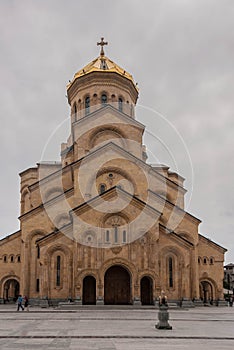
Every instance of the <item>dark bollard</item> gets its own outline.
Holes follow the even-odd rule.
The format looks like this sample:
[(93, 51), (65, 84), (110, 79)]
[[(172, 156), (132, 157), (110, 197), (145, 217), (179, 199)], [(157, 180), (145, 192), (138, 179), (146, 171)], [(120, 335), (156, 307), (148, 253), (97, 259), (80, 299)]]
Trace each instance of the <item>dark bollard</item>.
[(168, 322), (169, 318), (168, 307), (165, 305), (161, 305), (159, 309), (158, 316), (159, 321), (155, 326), (155, 328), (160, 329), (166, 329), (171, 330), (172, 328)]
[(171, 330), (172, 328), (168, 322), (169, 318), (167, 299), (167, 298), (164, 291), (163, 290), (159, 298), (159, 308), (158, 317), (159, 321), (155, 326), (155, 328), (160, 329), (166, 329)]

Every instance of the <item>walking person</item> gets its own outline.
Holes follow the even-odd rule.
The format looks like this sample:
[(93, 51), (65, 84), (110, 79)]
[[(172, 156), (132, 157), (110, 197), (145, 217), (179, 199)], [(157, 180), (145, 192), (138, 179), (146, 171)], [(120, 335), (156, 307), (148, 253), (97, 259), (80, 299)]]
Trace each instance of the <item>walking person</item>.
[(18, 312), (21, 307), (22, 311), (24, 311), (24, 308), (22, 304), (23, 302), (23, 297), (20, 295), (19, 294), (17, 301), (17, 306), (18, 304), (17, 309)]
[(27, 296), (24, 296), (24, 306), (26, 309), (28, 313), (29, 311), (29, 300)]

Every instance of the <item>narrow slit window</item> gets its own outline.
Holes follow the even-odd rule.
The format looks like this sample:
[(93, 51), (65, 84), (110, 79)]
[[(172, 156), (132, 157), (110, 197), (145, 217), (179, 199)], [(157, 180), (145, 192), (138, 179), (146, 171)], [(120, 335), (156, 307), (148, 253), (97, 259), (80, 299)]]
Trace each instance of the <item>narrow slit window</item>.
[(123, 110), (123, 102), (122, 98), (119, 98), (118, 103), (118, 108), (121, 113)]
[(85, 99), (85, 115), (89, 114), (90, 112), (90, 98), (88, 95)]
[(168, 265), (169, 267), (169, 287), (171, 287), (172, 289), (173, 285), (173, 261), (171, 257), (169, 257)]
[(114, 242), (117, 243), (118, 241), (118, 228), (116, 225), (114, 228)]
[(126, 230), (123, 230), (123, 243), (126, 243), (127, 239)]
[(41, 247), (37, 246), (37, 257), (39, 260), (40, 256), (40, 248)]
[(107, 95), (106, 94), (102, 94), (101, 99), (102, 106), (103, 104), (104, 106), (107, 102)]
[(99, 188), (99, 193), (101, 194), (105, 192), (106, 190), (106, 185), (105, 184), (101, 184)]
[(75, 102), (74, 107), (74, 119), (76, 122), (77, 118), (77, 107)]
[(59, 256), (57, 256), (56, 267), (56, 286), (60, 286), (60, 281), (61, 283), (60, 279), (61, 275), (61, 257)]
[(36, 279), (36, 292), (39, 292), (40, 290), (40, 280), (38, 279)]
[(107, 230), (106, 233), (106, 242), (109, 242), (110, 238), (109, 230)]

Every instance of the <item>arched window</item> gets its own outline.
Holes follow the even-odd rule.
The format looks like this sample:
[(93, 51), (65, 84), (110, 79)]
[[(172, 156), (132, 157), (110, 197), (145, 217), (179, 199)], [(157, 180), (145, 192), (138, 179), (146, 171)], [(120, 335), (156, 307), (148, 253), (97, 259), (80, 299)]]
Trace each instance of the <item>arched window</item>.
[(8, 262), (7, 261), (7, 257), (6, 254), (3, 258), (4, 263)]
[(169, 287), (171, 287), (172, 289), (173, 285), (173, 261), (172, 257), (169, 257), (168, 261), (168, 265), (169, 281)]
[(109, 242), (110, 238), (109, 231), (108, 229), (106, 232), (106, 242)]
[(90, 110), (90, 98), (88, 95), (85, 99), (85, 115), (89, 114)]
[(36, 292), (39, 292), (40, 290), (40, 280), (38, 279), (36, 279)]
[(10, 258), (10, 261), (13, 262), (14, 262), (14, 258), (13, 254)]
[(118, 101), (118, 108), (121, 113), (123, 110), (123, 102), (122, 98), (119, 98)]
[(106, 94), (102, 94), (101, 99), (102, 106), (103, 104), (104, 106), (107, 102), (107, 98)]
[(214, 258), (212, 256), (210, 259), (210, 264), (213, 265), (214, 263)]
[(198, 257), (198, 264), (201, 264), (201, 259), (202, 258)]
[(61, 273), (61, 257), (59, 256), (57, 256), (56, 263), (56, 286), (60, 286), (60, 281), (61, 283), (60, 279)]
[(73, 107), (74, 115), (74, 119), (76, 122), (77, 118), (77, 107), (75, 102)]
[(123, 243), (126, 243), (127, 239), (126, 230), (123, 230)]
[(114, 228), (114, 243), (118, 243), (118, 228), (116, 225)]
[(40, 248), (37, 244), (37, 257), (39, 260), (40, 256)]
[(17, 262), (20, 263), (21, 262), (21, 258), (19, 254), (17, 257)]
[(105, 192), (106, 190), (106, 185), (104, 184), (100, 184), (99, 189), (99, 194), (101, 194)]
[(203, 263), (206, 264), (207, 264), (207, 258), (205, 256), (203, 259)]

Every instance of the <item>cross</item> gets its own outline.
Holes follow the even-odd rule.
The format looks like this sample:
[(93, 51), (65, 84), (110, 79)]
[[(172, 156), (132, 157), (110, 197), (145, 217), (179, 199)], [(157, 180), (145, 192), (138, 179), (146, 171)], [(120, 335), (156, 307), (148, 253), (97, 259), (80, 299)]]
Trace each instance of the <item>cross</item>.
[(104, 51), (103, 47), (104, 45), (108, 45), (108, 42), (104, 42), (104, 38), (102, 37), (101, 36), (101, 41), (96, 43), (98, 44), (96, 45), (100, 45), (101, 46), (101, 50), (100, 55), (103, 56), (104, 56)]

